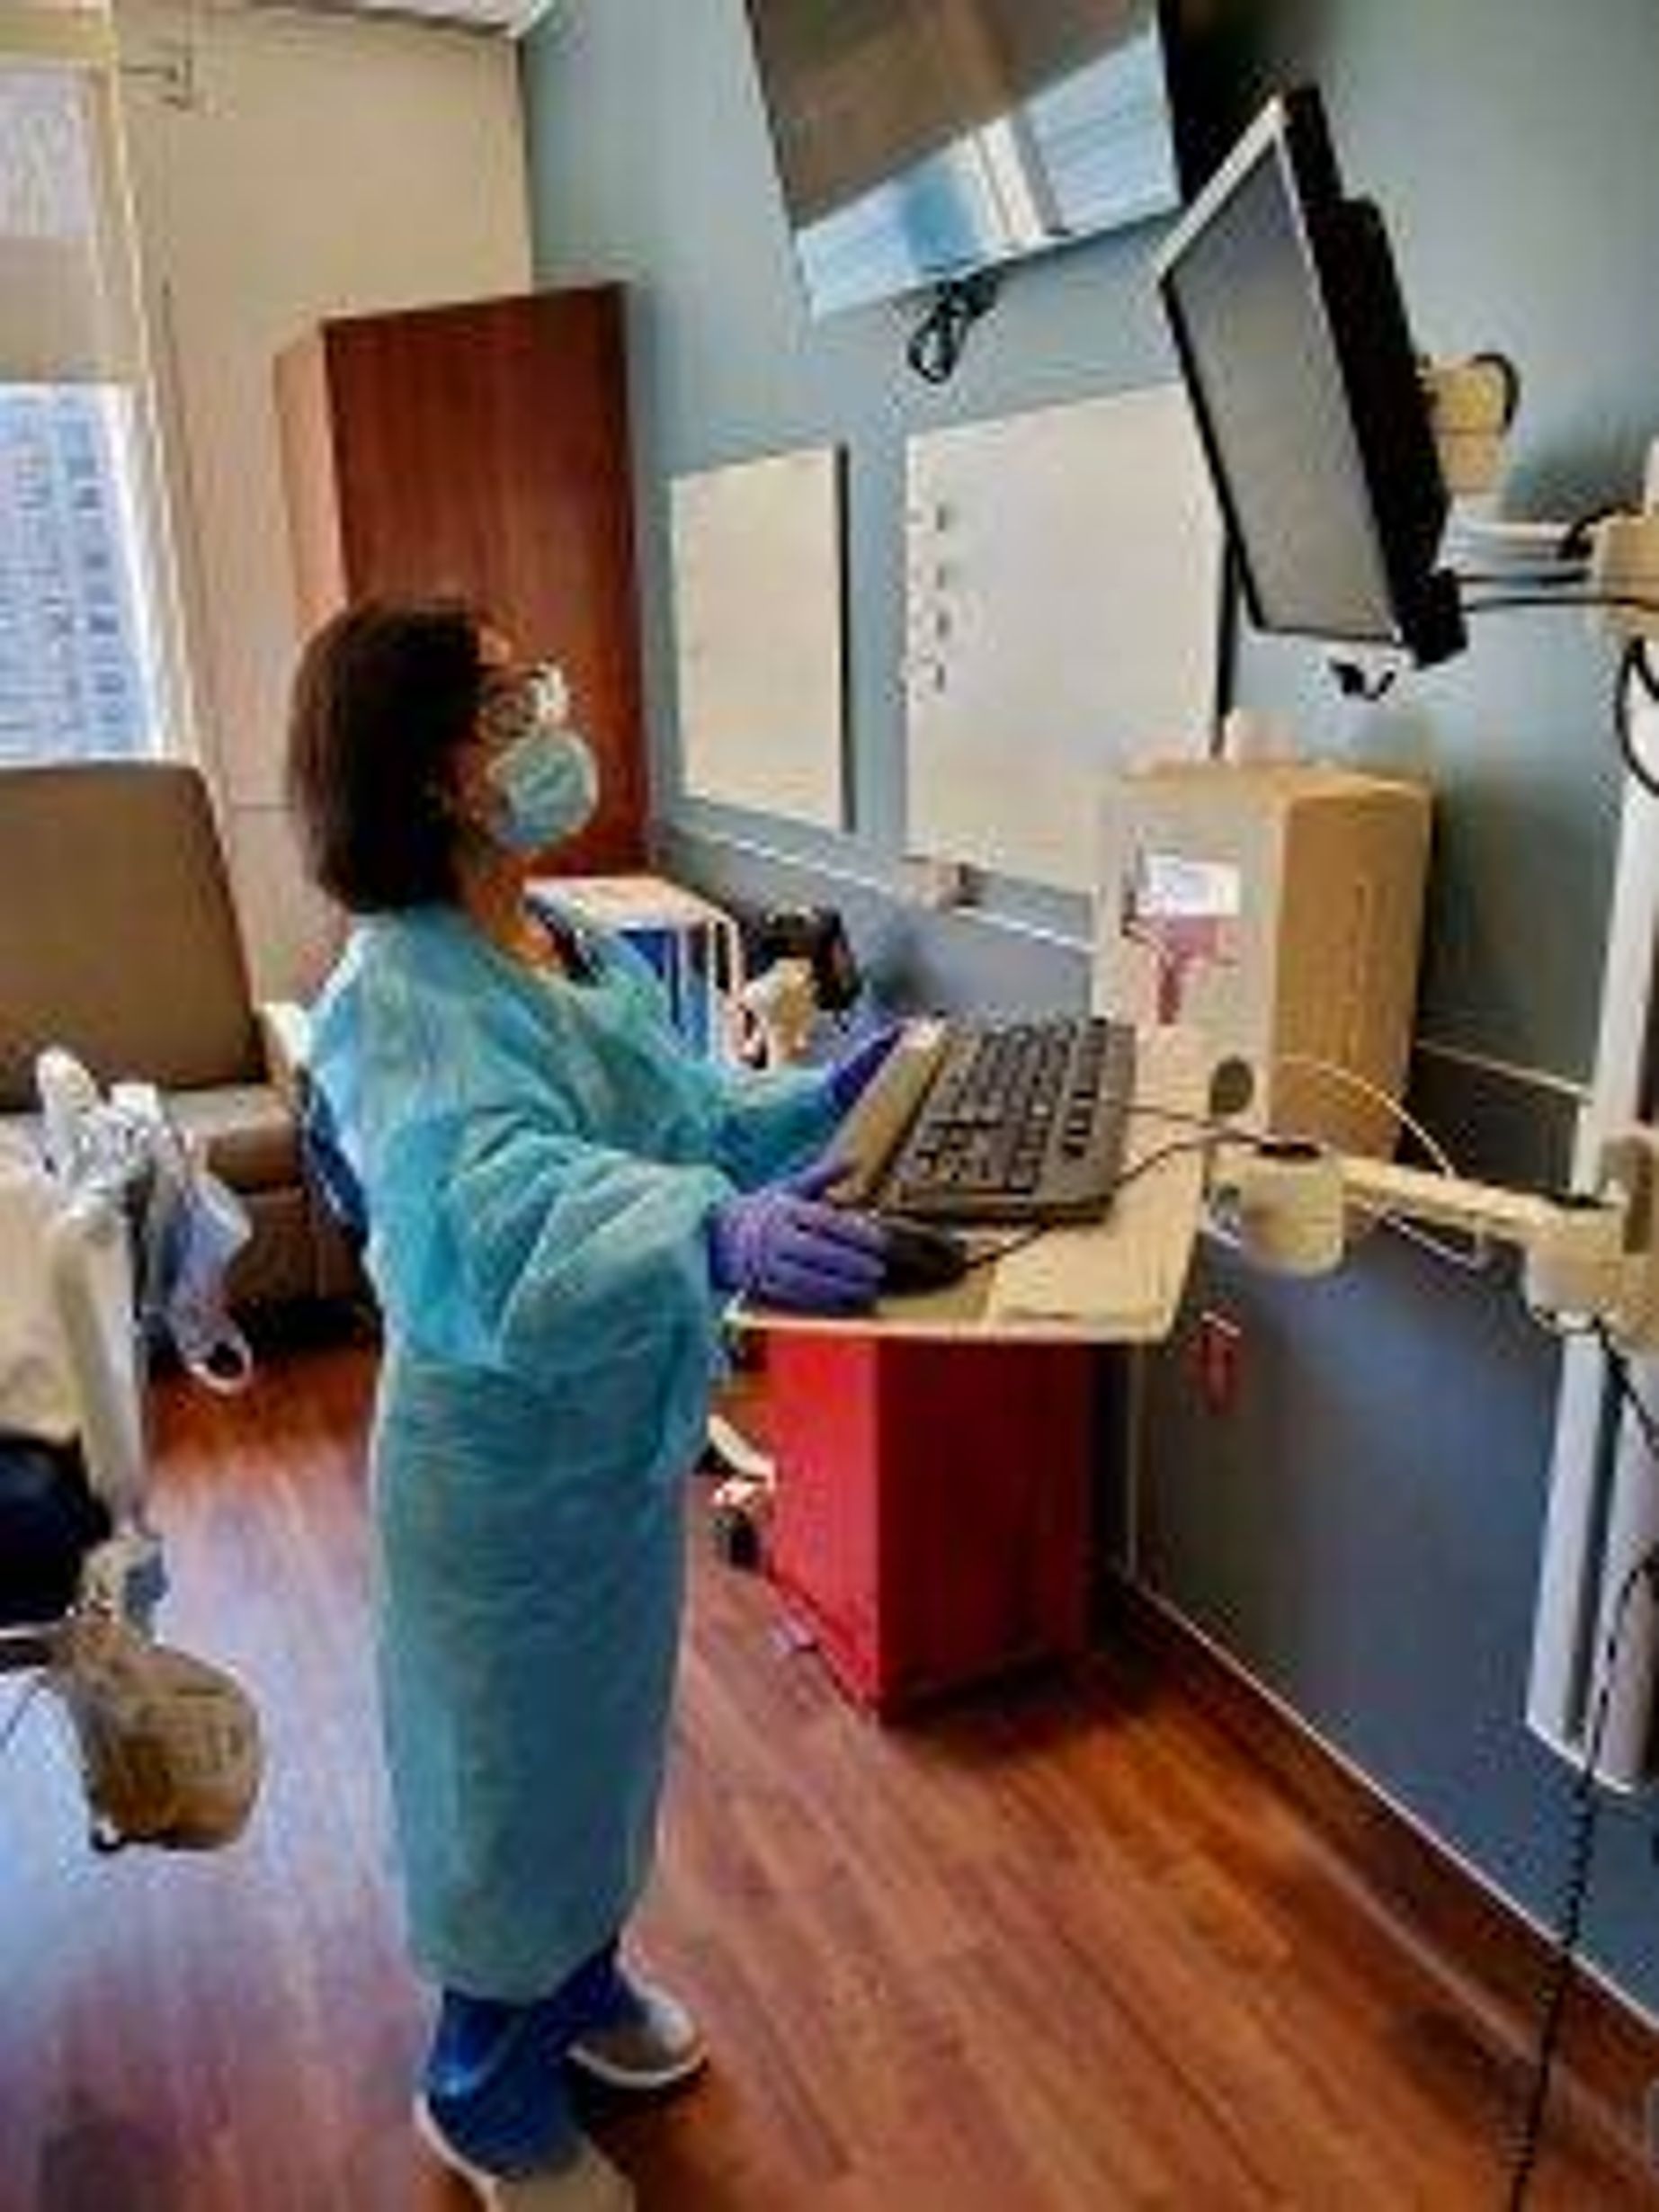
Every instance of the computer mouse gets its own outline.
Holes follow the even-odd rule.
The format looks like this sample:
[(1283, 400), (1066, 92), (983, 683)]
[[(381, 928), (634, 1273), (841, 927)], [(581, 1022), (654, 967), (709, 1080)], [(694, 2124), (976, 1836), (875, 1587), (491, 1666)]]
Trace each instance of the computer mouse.
[(901, 1217), (883, 1217), (881, 1222), (886, 1246), (883, 1288), (885, 1295), (900, 1296), (943, 1289), (959, 1280), (968, 1269), (970, 1255), (961, 1239), (945, 1228)]

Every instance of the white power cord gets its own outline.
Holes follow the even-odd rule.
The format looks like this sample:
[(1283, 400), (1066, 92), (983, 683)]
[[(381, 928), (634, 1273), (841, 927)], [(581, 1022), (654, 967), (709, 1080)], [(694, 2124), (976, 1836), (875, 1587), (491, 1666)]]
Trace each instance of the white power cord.
[[(1445, 1146), (1401, 1101), (1358, 1072), (1316, 1054), (1288, 1052), (1273, 1056), (1272, 1067), (1298, 1067), (1318, 1075), (1382, 1107), (1423, 1146), (1439, 1173), (1456, 1180), (1461, 1173)], [(1445, 1262), (1466, 1271), (1481, 1272), (1490, 1264), (1490, 1244), (1484, 1233), (1476, 1231), (1464, 1246), (1450, 1244), (1384, 1208), (1368, 1206), (1361, 1198), (1349, 1201), (1381, 1226), (1415, 1244)]]

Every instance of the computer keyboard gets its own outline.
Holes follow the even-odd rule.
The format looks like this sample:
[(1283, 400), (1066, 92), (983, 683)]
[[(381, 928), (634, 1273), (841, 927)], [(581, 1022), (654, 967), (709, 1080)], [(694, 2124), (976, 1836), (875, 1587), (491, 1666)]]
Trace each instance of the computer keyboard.
[(1097, 1218), (1108, 1210), (1122, 1166), (1135, 1066), (1133, 1026), (1098, 1018), (1046, 1018), (912, 1024), (834, 1141), (834, 1150), (851, 1162), (851, 1173), (834, 1192), (839, 1200), (923, 1219), (967, 1223), (1027, 1223)]

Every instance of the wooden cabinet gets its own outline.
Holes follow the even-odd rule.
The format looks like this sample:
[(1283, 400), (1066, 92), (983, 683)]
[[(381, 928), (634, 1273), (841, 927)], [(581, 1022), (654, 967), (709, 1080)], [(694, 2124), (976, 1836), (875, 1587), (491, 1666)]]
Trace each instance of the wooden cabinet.
[(277, 361), (278, 406), (301, 620), (308, 633), (344, 602), (367, 596), (460, 595), (478, 605), (524, 655), (557, 659), (568, 675), (582, 727), (599, 754), (603, 791), (596, 822), (557, 853), (559, 868), (597, 874), (640, 865), (647, 807), (622, 299), (618, 287), (595, 287), (327, 322), (287, 350)]

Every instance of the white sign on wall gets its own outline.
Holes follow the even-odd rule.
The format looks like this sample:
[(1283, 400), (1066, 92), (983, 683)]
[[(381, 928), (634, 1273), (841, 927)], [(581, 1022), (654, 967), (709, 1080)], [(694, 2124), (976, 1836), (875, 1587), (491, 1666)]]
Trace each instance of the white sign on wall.
[(842, 473), (838, 450), (822, 447), (677, 477), (671, 492), (678, 709), (683, 785), (688, 795), (836, 829), (844, 824)]
[(1147, 755), (1204, 754), (1216, 722), (1224, 536), (1184, 392), (1173, 384), (931, 433), (910, 442), (907, 477), (907, 643), (905, 673), (910, 850), (1085, 892), (1093, 889), (1102, 778)]

